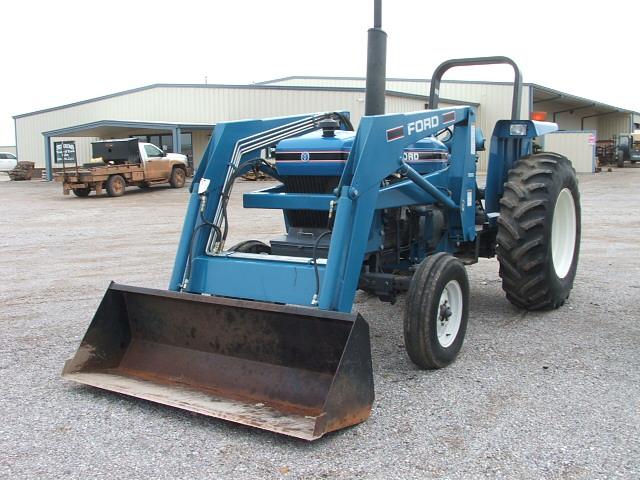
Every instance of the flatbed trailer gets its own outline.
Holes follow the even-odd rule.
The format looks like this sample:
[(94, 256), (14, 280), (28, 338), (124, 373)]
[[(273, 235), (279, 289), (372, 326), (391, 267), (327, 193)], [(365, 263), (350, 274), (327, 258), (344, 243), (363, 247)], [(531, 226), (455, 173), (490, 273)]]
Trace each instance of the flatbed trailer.
[[(127, 186), (136, 186), (145, 187), (155, 183), (145, 180), (145, 176), (144, 167), (139, 164), (122, 164), (120, 165), (109, 165), (75, 169), (59, 173), (54, 176), (55, 181), (63, 183), (63, 193), (66, 195), (73, 191), (81, 197), (86, 190), (87, 194), (93, 189), (98, 196), (103, 192), (110, 177), (114, 175), (120, 175), (125, 181)], [(166, 183), (165, 179), (157, 183)]]

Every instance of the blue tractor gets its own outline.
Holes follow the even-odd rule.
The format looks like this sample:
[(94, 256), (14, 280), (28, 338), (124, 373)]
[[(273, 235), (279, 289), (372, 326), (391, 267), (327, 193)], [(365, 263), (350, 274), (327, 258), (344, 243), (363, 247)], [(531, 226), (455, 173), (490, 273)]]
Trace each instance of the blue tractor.
[[(75, 356), (66, 363), (63, 376), (74, 381), (309, 440), (368, 419), (374, 398), (369, 329), (364, 317), (353, 311), (356, 290), (363, 290), (391, 303), (405, 291), (404, 334), (407, 355), (420, 369), (438, 369), (453, 363), (462, 346), (469, 316), (469, 284), (465, 268), (483, 257), (498, 257), (503, 288), (510, 303), (531, 310), (556, 309), (568, 298), (576, 273), (580, 240), (580, 198), (575, 173), (568, 158), (552, 153), (532, 154), (532, 140), (558, 128), (555, 124), (520, 119), (521, 75), (515, 63), (504, 57), (451, 60), (439, 65), (432, 78), (428, 111), (384, 115), (384, 55), (386, 35), (381, 29), (378, 3), (374, 28), (370, 29), (366, 113), (355, 132), (345, 111), (219, 123), (195, 175), (168, 291), (111, 284)], [(477, 179), (476, 163), (485, 143), (472, 106), (438, 108), (442, 74), (454, 66), (507, 63), (515, 70), (512, 119), (497, 122), (490, 143), (488, 170), (484, 184)], [(277, 180), (279, 184), (244, 195), (244, 208), (281, 209), (286, 230), (267, 244), (250, 239), (226, 249), (227, 206), (235, 178), (255, 169)], [(275, 163), (267, 160), (264, 153), (275, 151)]]

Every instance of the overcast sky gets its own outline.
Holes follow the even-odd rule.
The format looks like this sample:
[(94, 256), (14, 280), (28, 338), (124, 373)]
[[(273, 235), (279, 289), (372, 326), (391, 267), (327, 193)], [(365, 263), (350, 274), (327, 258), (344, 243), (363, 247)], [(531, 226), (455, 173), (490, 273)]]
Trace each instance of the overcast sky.
[[(14, 144), (13, 115), (155, 83), (204, 83), (205, 75), (210, 83), (249, 83), (293, 75), (364, 76), (366, 61), (366, 29), (372, 25), (372, 0), (311, 0), (143, 1), (75, 2), (64, 0), (41, 2), (25, 0), (0, 2), (0, 145)], [(428, 78), (436, 65), (447, 58), (494, 55), (509, 55), (521, 66), (525, 80), (616, 106), (640, 111), (640, 94), (637, 57), (640, 26), (640, 2), (611, 0), (594, 4), (578, 1), (471, 1), (383, 0), (383, 27), (389, 35), (387, 69), (388, 77)], [(453, 70), (444, 78), (496, 80), (510, 80), (508, 68), (495, 67), (487, 69)]]

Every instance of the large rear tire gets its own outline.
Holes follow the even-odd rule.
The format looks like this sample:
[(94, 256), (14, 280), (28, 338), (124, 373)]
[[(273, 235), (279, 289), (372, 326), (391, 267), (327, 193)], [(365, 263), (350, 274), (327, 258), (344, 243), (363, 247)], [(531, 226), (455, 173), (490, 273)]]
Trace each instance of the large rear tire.
[(581, 214), (579, 190), (575, 171), (566, 157), (551, 153), (540, 153), (519, 160), (509, 172), (502, 199), (500, 215), (498, 219), (497, 252), (503, 289), (509, 301), (518, 307), (530, 310), (545, 310), (559, 308), (568, 297), (572, 288), (577, 268), (581, 234)]
[(124, 195), (126, 188), (126, 183), (124, 179), (121, 175), (113, 175), (108, 178), (106, 185), (106, 190), (108, 195), (112, 197), (118, 197)]
[(624, 151), (622, 150), (618, 150), (616, 154), (616, 166), (619, 168), (624, 168)]
[(437, 253), (423, 260), (416, 270), (407, 295), (404, 322), (404, 332), (405, 346), (410, 359), (421, 369), (437, 369), (445, 367), (454, 361), (463, 343), (468, 321), (469, 287), (466, 271), (461, 261), (446, 253)]

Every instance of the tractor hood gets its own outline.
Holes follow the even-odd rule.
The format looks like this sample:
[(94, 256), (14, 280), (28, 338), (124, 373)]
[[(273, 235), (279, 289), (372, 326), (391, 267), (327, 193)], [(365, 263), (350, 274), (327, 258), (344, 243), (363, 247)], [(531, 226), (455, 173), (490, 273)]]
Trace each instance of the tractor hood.
[[(281, 141), (276, 148), (276, 167), (279, 174), (285, 176), (293, 175), (312, 176), (340, 176), (344, 168), (355, 139), (355, 132), (350, 131), (336, 130), (334, 136), (323, 136), (322, 131), (317, 131), (298, 137)], [(407, 147), (403, 153), (404, 161), (410, 164), (421, 173), (428, 173), (445, 167), (448, 161), (449, 152), (445, 144), (434, 137), (427, 137)]]

